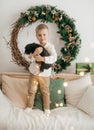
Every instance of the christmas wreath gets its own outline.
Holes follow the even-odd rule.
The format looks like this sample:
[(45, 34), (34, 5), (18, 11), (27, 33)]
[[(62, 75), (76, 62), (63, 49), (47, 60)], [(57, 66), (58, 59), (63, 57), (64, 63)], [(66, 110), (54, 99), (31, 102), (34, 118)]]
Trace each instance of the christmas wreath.
[(18, 44), (17, 42), (18, 36), (20, 29), (25, 27), (29, 25), (31, 25), (38, 20), (41, 20), (41, 22), (48, 22), (55, 23), (57, 25), (58, 29), (57, 33), (61, 34), (60, 35), (60, 39), (64, 41), (65, 41), (65, 43), (63, 47), (61, 49), (61, 56), (58, 56), (58, 58), (54, 66), (54, 71), (57, 73), (62, 71), (62, 70), (67, 68), (76, 57), (79, 52), (80, 46), (81, 46), (81, 42), (80, 37), (76, 29), (74, 22), (75, 22), (73, 18), (71, 18), (62, 10), (57, 9), (55, 6), (46, 5), (42, 5), (40, 6), (35, 6), (30, 8), (26, 11), (27, 12), (21, 13), (20, 17), (15, 23), (13, 27), (13, 29), (11, 33), (11, 39), (9, 43), (11, 50), (13, 61), (19, 65), (21, 65), (25, 67), (27, 69), (29, 65), (29, 64), (22, 55), (19, 49), (18, 48)]

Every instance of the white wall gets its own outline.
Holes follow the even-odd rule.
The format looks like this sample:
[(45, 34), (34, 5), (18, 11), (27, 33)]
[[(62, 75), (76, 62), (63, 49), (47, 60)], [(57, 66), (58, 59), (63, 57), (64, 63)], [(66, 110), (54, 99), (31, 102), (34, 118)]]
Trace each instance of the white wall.
[[(23, 67), (19, 66), (12, 61), (11, 52), (7, 45), (6, 39), (8, 42), (10, 39), (10, 35), (12, 28), (12, 24), (20, 17), (20, 13), (26, 11), (29, 7), (44, 4), (48, 4), (53, 6), (57, 6), (58, 9), (63, 10), (71, 17), (73, 17), (76, 21), (76, 26), (77, 30), (80, 34), (80, 36), (82, 40), (82, 44), (79, 55), (78, 55), (76, 59), (72, 64), (66, 71), (67, 72), (74, 73), (75, 71), (75, 63), (78, 62), (85, 62), (86, 57), (89, 58), (90, 62), (93, 62), (94, 56), (94, 35), (94, 13), (93, 15), (94, 9), (94, 0), (0, 0), (0, 72), (10, 71), (13, 72), (23, 72), (25, 71)], [(23, 51), (23, 45), (28, 43), (31, 42), (36, 41), (34, 29), (39, 22), (38, 20), (36, 24), (35, 22), (32, 26), (30, 26), (25, 29), (20, 33), (19, 34), (18, 43), (19, 41), (19, 46)], [(55, 24), (48, 23), (47, 25), (49, 26), (51, 35), (50, 38), (51, 42), (55, 43), (55, 47), (57, 48), (59, 44), (59, 50), (62, 46), (62, 43), (58, 43), (58, 36), (56, 32), (58, 29)]]

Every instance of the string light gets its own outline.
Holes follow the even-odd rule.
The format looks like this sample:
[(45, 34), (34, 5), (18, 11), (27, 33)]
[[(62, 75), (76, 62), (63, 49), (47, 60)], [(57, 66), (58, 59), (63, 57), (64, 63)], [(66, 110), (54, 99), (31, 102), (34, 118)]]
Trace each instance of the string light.
[(60, 103), (59, 106), (62, 107), (63, 105), (63, 103)]
[(69, 86), (68, 85), (67, 81), (66, 83), (65, 81), (63, 85), (65, 86), (63, 87), (65, 87)]
[(57, 92), (58, 94), (62, 94), (60, 93), (63, 91), (59, 90)]
[(59, 102), (61, 103), (56, 103), (55, 106), (58, 107), (62, 107), (63, 106), (63, 102)]
[(72, 126), (71, 125), (70, 130), (74, 130), (74, 127)]
[(85, 72), (80, 72), (80, 76), (84, 76), (85, 74)]
[(59, 104), (57, 103), (54, 105), (57, 107), (59, 107)]

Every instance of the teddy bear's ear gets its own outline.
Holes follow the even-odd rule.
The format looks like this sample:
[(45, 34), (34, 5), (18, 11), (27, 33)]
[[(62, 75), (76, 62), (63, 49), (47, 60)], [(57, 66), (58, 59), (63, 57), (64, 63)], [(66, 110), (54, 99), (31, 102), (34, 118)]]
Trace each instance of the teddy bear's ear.
[(30, 54), (30, 46), (32, 45), (28, 44), (25, 46), (25, 54)]

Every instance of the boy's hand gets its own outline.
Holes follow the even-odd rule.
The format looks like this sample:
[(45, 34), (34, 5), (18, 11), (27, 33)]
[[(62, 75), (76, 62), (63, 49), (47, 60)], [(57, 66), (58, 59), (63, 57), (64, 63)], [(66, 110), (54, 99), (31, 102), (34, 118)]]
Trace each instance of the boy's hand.
[(34, 58), (37, 54), (38, 56), (43, 50), (43, 48), (41, 47), (37, 47), (39, 48), (36, 48), (33, 54)]
[(35, 60), (39, 62), (40, 61), (44, 62), (45, 60), (45, 58), (39, 55), (37, 55), (33, 58), (35, 58)]

